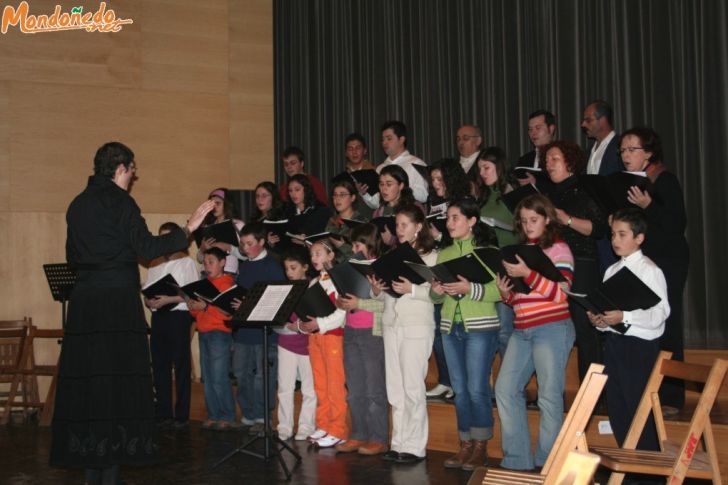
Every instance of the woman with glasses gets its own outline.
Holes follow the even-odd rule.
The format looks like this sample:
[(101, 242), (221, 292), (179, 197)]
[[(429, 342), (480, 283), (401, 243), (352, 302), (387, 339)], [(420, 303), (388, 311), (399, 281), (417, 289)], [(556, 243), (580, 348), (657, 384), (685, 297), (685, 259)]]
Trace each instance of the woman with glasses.
[[(643, 253), (655, 262), (664, 273), (667, 285), (668, 302), (671, 309), (660, 344), (661, 350), (673, 351), (673, 359), (683, 360), (682, 296), (687, 276), (689, 261), (689, 247), (684, 234), (686, 227), (686, 215), (681, 185), (676, 176), (667, 170), (663, 162), (663, 154), (660, 137), (653, 129), (645, 127), (635, 127), (623, 133), (620, 142), (620, 152), (626, 170), (630, 172), (645, 172), (651, 183), (649, 191), (644, 191), (635, 186), (629, 189), (628, 201), (644, 209), (648, 225), (647, 233), (642, 248)], [(660, 400), (663, 405), (663, 410), (669, 415), (675, 415), (684, 403), (684, 382), (673, 379), (664, 381), (660, 391)]]

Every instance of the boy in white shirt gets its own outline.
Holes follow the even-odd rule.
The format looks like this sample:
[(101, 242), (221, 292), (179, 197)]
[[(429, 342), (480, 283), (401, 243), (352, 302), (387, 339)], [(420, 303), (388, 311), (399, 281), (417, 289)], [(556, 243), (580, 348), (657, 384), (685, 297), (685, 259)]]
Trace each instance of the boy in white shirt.
[[(614, 310), (599, 314), (588, 312), (589, 319), (597, 329), (606, 333), (604, 352), (605, 371), (609, 377), (606, 386), (607, 405), (610, 423), (618, 445), (622, 446), (630, 425), (659, 352), (659, 337), (663, 334), (666, 320), (670, 312), (665, 279), (662, 271), (655, 263), (642, 254), (641, 247), (648, 227), (643, 211), (637, 208), (629, 208), (614, 212), (611, 223), (613, 251), (621, 259), (606, 270), (604, 277), (605, 281), (625, 266), (660, 297), (660, 302), (654, 306), (645, 310), (624, 311)], [(659, 443), (651, 416), (636, 448), (650, 450), (659, 450)], [(624, 324), (621, 331), (615, 330), (615, 325)]]

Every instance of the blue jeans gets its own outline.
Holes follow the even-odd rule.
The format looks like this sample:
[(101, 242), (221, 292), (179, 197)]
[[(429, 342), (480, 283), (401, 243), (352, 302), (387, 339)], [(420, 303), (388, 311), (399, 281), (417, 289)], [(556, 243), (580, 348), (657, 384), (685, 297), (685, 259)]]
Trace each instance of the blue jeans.
[(452, 324), (451, 334), (442, 333), (443, 344), (453, 390), (455, 394), (455, 403), (458, 429), (461, 440), (486, 440), (491, 438), (493, 433), (492, 393), (490, 383), (491, 368), (498, 342), (498, 330), (466, 332), (463, 324)]
[(218, 421), (235, 421), (235, 409), (229, 376), (230, 364), (230, 352), (232, 340), (231, 334), (222, 331), (199, 332), (200, 361), (208, 419)]
[[(263, 344), (245, 344), (234, 342), (233, 347), (233, 370), (237, 383), (237, 400), (244, 417), (249, 420), (264, 420), (263, 371)], [(274, 340), (269, 338), (268, 352), (269, 384), (269, 411), (276, 406), (277, 370), (277, 344)]]
[(438, 372), (438, 383), (450, 387), (451, 385), (446, 359), (443, 346), (442, 338), (440, 330), (441, 318), (441, 312), (442, 304), (434, 304), (435, 331), (433, 345), (433, 350)]
[(513, 333), (514, 327), (515, 314), (513, 308), (508, 304), (501, 302), (497, 302), (495, 304), (500, 324), (498, 339), (498, 351), (502, 361), (505, 355), (505, 354), (511, 334)]
[[(497, 407), (501, 422), (502, 447), (504, 456), (501, 466), (508, 469), (527, 470), (544, 464), (562, 425), (563, 420), (564, 402), (563, 398), (566, 363), (575, 338), (575, 331), (571, 319), (556, 322), (525, 329), (515, 329), (509, 341), (507, 351), (499, 372), (495, 388)], [(538, 384), (538, 405), (540, 412), (539, 430), (535, 458), (531, 451), (531, 442), (528, 424), (524, 389), (535, 370)]]

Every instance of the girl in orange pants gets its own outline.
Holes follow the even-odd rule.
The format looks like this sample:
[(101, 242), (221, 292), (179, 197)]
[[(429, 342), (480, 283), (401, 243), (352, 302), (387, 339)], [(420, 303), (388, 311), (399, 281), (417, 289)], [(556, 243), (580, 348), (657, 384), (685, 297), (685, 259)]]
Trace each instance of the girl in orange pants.
[[(316, 424), (317, 429), (308, 439), (320, 448), (329, 448), (343, 442), (348, 438), (347, 407), (343, 353), (343, 328), (345, 321), (346, 311), (337, 308), (333, 313), (325, 317), (310, 318), (298, 325), (302, 332), (311, 333), (309, 340), (309, 355), (314, 378), (314, 387), (317, 395)], [(310, 249), (312, 266), (321, 273), (311, 284), (320, 284), (334, 303), (339, 296), (326, 270), (333, 264), (335, 252), (328, 242), (322, 240), (313, 244)]]

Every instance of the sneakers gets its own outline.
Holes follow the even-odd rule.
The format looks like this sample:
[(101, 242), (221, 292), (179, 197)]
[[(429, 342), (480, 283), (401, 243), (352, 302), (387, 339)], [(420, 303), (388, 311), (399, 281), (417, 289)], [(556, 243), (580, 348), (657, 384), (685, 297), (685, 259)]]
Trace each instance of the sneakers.
[(386, 453), (389, 447), (386, 444), (377, 442), (369, 442), (358, 448), (358, 453), (362, 455), (371, 456)]
[(241, 423), (245, 426), (251, 426), (255, 424), (255, 421), (253, 420), (248, 419), (244, 417), (241, 418)]
[(335, 448), (338, 452), (345, 453), (356, 452), (361, 450), (361, 448), (368, 444), (364, 441), (358, 440), (350, 440), (337, 444)]
[(426, 392), (426, 397), (439, 397), (445, 394), (445, 398), (451, 398), (454, 394), (451, 387), (443, 385), (438, 383), (435, 387), (430, 390)]
[(328, 434), (325, 430), (321, 429), (317, 429), (316, 431), (307, 437), (307, 440), (314, 442), (324, 437)]
[(256, 421), (248, 430), (248, 434), (252, 436), (260, 435), (263, 433), (264, 429), (264, 424), (265, 423)]
[(300, 431), (295, 435), (294, 440), (297, 441), (307, 441), (309, 438), (310, 434), (308, 433), (301, 433)]
[(343, 440), (329, 434), (315, 441), (314, 444), (317, 448), (323, 449), (324, 448), (330, 448), (335, 446), (340, 443), (345, 443), (346, 440)]

